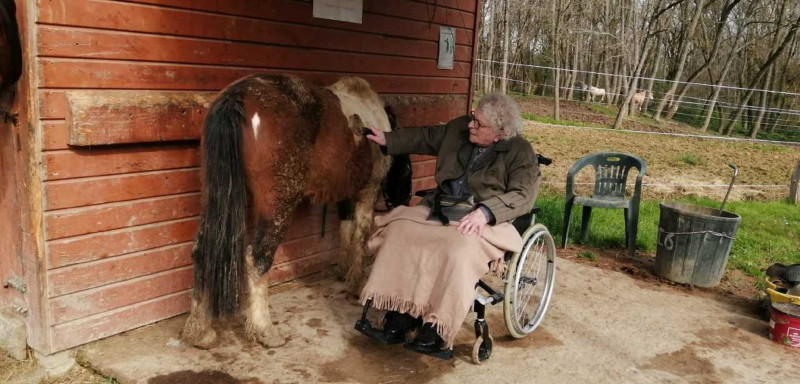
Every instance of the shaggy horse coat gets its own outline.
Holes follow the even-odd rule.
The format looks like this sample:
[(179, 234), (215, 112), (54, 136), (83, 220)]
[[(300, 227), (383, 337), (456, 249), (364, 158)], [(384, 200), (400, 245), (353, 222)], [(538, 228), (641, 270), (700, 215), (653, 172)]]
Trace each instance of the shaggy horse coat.
[(361, 135), (365, 125), (388, 131), (391, 127), (384, 103), (362, 78), (345, 78), (324, 90), (294, 76), (258, 74), (240, 79), (223, 90), (212, 104), (206, 119), (202, 137), (203, 195), (204, 209), (192, 256), (195, 264), (195, 287), (192, 312), (185, 325), (183, 337), (199, 347), (208, 348), (214, 345), (216, 334), (210, 327), (210, 318), (231, 316), (245, 307), (248, 335), (267, 346), (279, 346), (285, 341), (272, 324), (268, 311), (266, 273), (273, 263), (276, 249), (284, 238), (298, 206), (305, 198), (316, 204), (350, 200), (355, 204), (339, 204), (350, 208), (340, 226), (342, 260), (339, 273), (357, 288), (363, 283), (367, 235), (371, 224), (373, 207), (391, 160)]

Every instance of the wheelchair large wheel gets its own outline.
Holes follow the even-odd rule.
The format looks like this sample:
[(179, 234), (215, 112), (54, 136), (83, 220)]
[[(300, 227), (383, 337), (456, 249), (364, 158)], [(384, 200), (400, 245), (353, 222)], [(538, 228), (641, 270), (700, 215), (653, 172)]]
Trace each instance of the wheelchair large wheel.
[(545, 226), (541, 224), (536, 224), (528, 229), (523, 235), (524, 244), (521, 251), (513, 255), (507, 267), (504, 294), (504, 306), (505, 323), (510, 334), (516, 338), (522, 338), (534, 331), (542, 321), (549, 304), (552, 294), (555, 276), (555, 246), (553, 238)]

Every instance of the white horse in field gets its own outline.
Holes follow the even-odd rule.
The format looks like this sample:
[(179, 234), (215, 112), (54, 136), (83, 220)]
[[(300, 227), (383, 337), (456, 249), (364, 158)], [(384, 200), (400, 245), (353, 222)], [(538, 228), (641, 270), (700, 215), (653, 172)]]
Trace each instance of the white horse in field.
[(595, 96), (596, 97), (600, 96), (598, 102), (602, 102), (606, 95), (606, 90), (602, 88), (599, 88), (582, 83), (581, 84), (581, 90), (588, 92), (589, 97), (592, 102), (596, 101), (595, 100)]
[(631, 107), (641, 112), (644, 102), (646, 101), (649, 103), (653, 98), (652, 91), (640, 91), (636, 92), (631, 100)]

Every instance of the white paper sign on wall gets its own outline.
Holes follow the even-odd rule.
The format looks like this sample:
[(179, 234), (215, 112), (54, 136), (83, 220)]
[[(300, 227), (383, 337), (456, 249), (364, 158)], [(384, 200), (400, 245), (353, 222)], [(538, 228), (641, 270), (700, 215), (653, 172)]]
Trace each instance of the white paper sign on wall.
[(453, 69), (455, 46), (455, 28), (440, 26), (440, 33), (438, 63), (437, 68), (442, 69)]
[(318, 18), (328, 19), (348, 22), (362, 24), (363, 4), (363, 0), (313, 0), (313, 17)]

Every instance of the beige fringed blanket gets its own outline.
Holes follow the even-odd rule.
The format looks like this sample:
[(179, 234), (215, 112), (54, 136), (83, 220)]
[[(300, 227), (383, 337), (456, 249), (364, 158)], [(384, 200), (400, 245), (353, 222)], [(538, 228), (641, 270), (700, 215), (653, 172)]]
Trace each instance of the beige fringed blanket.
[(507, 250), (518, 251), (522, 245), (522, 239), (510, 222), (486, 227), (482, 238), (475, 235), (462, 235), (457, 229), (458, 222), (452, 222), (447, 227), (436, 221), (428, 221), (429, 208), (424, 206), (408, 207), (400, 206), (384, 216), (376, 217), (375, 222), (378, 228), (368, 243), (370, 250), (376, 254), (376, 259), (360, 299), (363, 305), (369, 299), (373, 299), (373, 306), (378, 309), (393, 310), (408, 313), (415, 317), (422, 316), (424, 321), (433, 323), (448, 347), (452, 346), (457, 331), (464, 320), (475, 298), (475, 283), (491, 269), (496, 271), (502, 267), (502, 257)]

